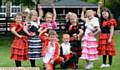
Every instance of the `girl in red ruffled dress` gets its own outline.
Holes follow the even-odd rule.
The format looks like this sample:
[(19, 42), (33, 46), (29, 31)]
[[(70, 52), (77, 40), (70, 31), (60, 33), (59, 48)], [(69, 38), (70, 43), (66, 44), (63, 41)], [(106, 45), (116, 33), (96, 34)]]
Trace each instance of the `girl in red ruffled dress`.
[[(116, 27), (117, 23), (115, 19), (113, 17), (112, 19), (111, 13), (107, 8), (103, 8), (105, 9), (102, 9), (100, 15), (101, 13), (100, 17), (101, 17), (100, 21), (101, 19), (100, 23), (101, 29), (101, 33), (99, 35), (98, 49), (98, 53), (99, 55), (103, 55), (103, 65), (102, 63), (101, 68), (108, 67), (110, 67), (112, 64), (112, 58), (116, 53), (114, 45), (114, 37), (113, 39), (114, 33), (114, 28)], [(109, 59), (109, 63), (108, 64), (106, 63), (107, 57), (108, 55)]]
[(15, 60), (16, 67), (20, 67), (21, 65), (21, 61), (29, 60), (28, 59), (28, 47), (27, 36), (25, 34), (23, 30), (22, 18), (22, 14), (20, 13), (18, 13), (15, 18), (15, 23), (11, 23), (10, 25), (10, 29), (11, 31), (15, 36), (14, 40), (11, 46), (11, 57), (9, 57), (13, 60)]

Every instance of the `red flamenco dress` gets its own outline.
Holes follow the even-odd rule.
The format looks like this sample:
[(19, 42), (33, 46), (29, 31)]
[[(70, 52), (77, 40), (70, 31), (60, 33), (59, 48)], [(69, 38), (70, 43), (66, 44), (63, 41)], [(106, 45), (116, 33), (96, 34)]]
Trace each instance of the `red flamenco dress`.
[(116, 53), (114, 45), (114, 40), (112, 36), (112, 43), (108, 43), (108, 40), (110, 36), (110, 27), (112, 26), (116, 27), (117, 23), (115, 19), (109, 19), (111, 20), (103, 21), (101, 24), (101, 33), (99, 35), (98, 48), (98, 55), (107, 55), (114, 56)]
[(11, 57), (9, 57), (13, 60), (21, 61), (28, 60), (28, 45), (27, 36), (25, 36), (25, 33), (23, 31), (23, 25), (18, 24), (14, 23), (10, 25), (10, 29), (13, 29), (11, 28), (16, 27), (15, 31), (19, 34), (22, 35), (22, 38), (20, 38), (16, 36), (15, 37), (13, 42), (11, 46)]

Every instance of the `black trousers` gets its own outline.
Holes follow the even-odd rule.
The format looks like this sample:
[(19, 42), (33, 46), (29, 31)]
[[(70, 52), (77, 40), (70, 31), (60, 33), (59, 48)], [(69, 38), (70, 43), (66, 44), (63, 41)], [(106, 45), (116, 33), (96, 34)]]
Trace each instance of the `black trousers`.
[(62, 64), (61, 65), (62, 70), (63, 69), (67, 68), (70, 64), (75, 63), (75, 68), (78, 68), (78, 59), (79, 59), (77, 55), (78, 54), (73, 54), (73, 55), (69, 60)]

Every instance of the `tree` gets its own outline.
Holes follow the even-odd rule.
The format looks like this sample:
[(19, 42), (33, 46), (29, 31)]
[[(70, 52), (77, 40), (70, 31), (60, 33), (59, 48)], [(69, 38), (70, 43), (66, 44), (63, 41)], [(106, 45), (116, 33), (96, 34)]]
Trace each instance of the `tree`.
[(2, 4), (2, 0), (0, 0), (0, 7)]
[(20, 5), (20, 4), (24, 6), (28, 6), (29, 8), (35, 6), (35, 2), (34, 4), (33, 0), (11, 0), (14, 6), (15, 5)]

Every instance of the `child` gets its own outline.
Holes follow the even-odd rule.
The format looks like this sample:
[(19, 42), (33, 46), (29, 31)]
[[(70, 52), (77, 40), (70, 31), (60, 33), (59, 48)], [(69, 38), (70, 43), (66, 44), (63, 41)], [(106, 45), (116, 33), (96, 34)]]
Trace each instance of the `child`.
[(85, 66), (86, 69), (90, 69), (93, 68), (93, 61), (96, 60), (98, 55), (96, 54), (98, 54), (97, 49), (97, 44), (95, 36), (96, 35), (100, 32), (99, 22), (98, 18), (94, 17), (95, 12), (92, 10), (87, 10), (86, 13), (86, 18), (84, 14), (85, 10), (85, 9), (82, 10), (81, 19), (85, 21), (86, 25), (85, 23), (86, 28), (85, 33), (82, 39), (82, 54), (80, 58), (86, 60), (87, 62), (87, 64)]
[(45, 15), (45, 23), (41, 24), (42, 29), (43, 28), (54, 29), (54, 31), (57, 27), (57, 24), (55, 20), (56, 20), (56, 11), (54, 5), (52, 5), (53, 9), (53, 13), (49, 12), (48, 11)]
[[(84, 26), (81, 25), (81, 24), (78, 23), (78, 18), (77, 18), (77, 15), (75, 13), (71, 13), (69, 18), (69, 23), (68, 24), (71, 24), (68, 26), (68, 33), (70, 35), (70, 42), (72, 47), (71, 47), (71, 50), (72, 52), (76, 53), (78, 58), (76, 60), (78, 60), (78, 59), (81, 56), (81, 38), (83, 34), (83, 29), (84, 29)], [(82, 27), (83, 27), (83, 28)]]
[[(27, 24), (30, 20), (29, 15), (30, 17), (30, 10), (31, 9), (27, 8), (23, 11), (23, 20), (24, 24)], [(37, 23), (41, 24), (40, 23), (40, 19), (41, 20), (43, 15), (43, 11), (41, 6), (42, 5), (38, 4), (38, 14), (39, 14), (37, 18)]]
[(73, 13), (72, 12), (68, 12), (66, 15), (65, 19), (66, 21), (66, 23), (65, 28), (66, 26), (65, 31), (68, 32), (70, 24), (71, 24), (70, 21), (70, 17)]
[[(71, 50), (71, 46), (69, 42), (70, 40), (70, 35), (68, 34), (63, 34), (62, 41), (64, 42), (61, 44), (61, 48), (60, 53), (63, 58), (64, 58), (65, 62), (62, 64), (61, 65), (62, 69), (64, 69), (68, 67), (69, 66), (76, 70), (78, 70), (77, 56), (77, 55), (72, 52)], [(72, 67), (72, 65), (73, 65), (73, 66)]]
[(22, 19), (23, 17), (23, 22), (26, 22), (26, 24), (29, 20), (30, 9), (28, 8), (27, 8), (23, 11), (22, 15), (23, 13)]
[(30, 15), (30, 21), (26, 24), (25, 28), (27, 29), (25, 31), (29, 37), (28, 40), (29, 51), (28, 52), (29, 59), (31, 63), (32, 68), (33, 67), (37, 66), (35, 64), (35, 60), (38, 59), (40, 59), (41, 55), (42, 43), (40, 39), (39, 38), (39, 29), (40, 29), (39, 25), (40, 25), (37, 21), (38, 15), (36, 11), (35, 10), (31, 10)]
[(58, 42), (57, 40), (56, 42), (56, 37), (57, 33), (53, 30), (49, 31), (48, 36), (49, 37), (45, 37), (44, 33), (48, 30), (46, 29), (45, 28), (42, 32), (41, 30), (40, 37), (42, 41), (43, 43), (44, 41), (44, 45), (42, 49), (43, 62), (44, 62), (46, 69), (47, 70), (53, 70), (54, 68), (53, 69), (54, 64), (62, 63), (63, 62), (63, 58), (59, 56), (60, 52), (59, 54), (60, 50), (60, 46)]
[(15, 23), (10, 24), (10, 29), (11, 31), (15, 36), (14, 40), (11, 46), (11, 57), (9, 57), (13, 60), (15, 60), (16, 67), (20, 67), (21, 65), (21, 61), (29, 60), (28, 59), (28, 46), (27, 37), (23, 31), (22, 17), (22, 14), (21, 13), (17, 13), (15, 17)]
[[(112, 57), (115, 56), (116, 53), (114, 45), (114, 37), (113, 39), (114, 33), (114, 28), (116, 27), (117, 23), (115, 19), (111, 16), (111, 12), (106, 8), (103, 8), (99, 14), (102, 14), (98, 17), (100, 17), (101, 33), (99, 35), (98, 49), (98, 53), (99, 55), (103, 55), (103, 64), (100, 66), (101, 68), (106, 67), (110, 67), (112, 64)], [(108, 64), (106, 63), (107, 57), (108, 55), (109, 59), (109, 63)]]

